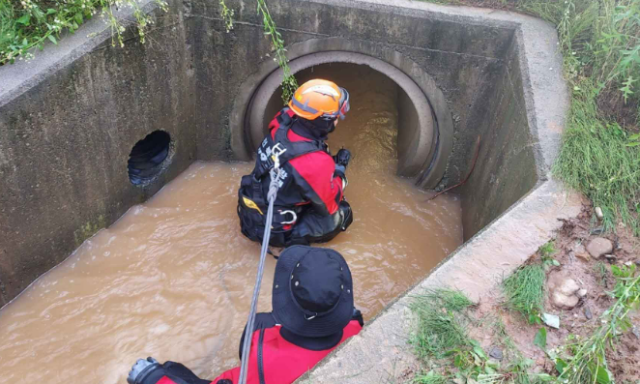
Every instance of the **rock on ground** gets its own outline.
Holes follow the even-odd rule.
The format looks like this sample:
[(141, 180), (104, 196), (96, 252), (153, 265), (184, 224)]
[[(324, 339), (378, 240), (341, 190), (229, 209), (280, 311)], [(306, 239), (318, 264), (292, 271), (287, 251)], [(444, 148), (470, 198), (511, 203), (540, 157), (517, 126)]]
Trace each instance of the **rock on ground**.
[(611, 241), (607, 239), (599, 237), (596, 237), (590, 241), (586, 248), (586, 249), (591, 256), (595, 258), (598, 258), (605, 254), (609, 254), (613, 252), (613, 245)]
[(579, 300), (578, 296), (575, 295), (580, 289), (580, 287), (575, 280), (560, 272), (553, 272), (549, 276), (548, 287), (551, 293), (551, 300), (554, 306), (560, 309), (572, 309), (578, 304)]

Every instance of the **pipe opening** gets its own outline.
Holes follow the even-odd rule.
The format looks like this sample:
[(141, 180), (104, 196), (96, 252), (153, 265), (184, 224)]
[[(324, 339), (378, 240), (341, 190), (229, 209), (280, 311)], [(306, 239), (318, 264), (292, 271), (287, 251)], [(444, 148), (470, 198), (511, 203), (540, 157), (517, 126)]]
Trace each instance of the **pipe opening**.
[(169, 133), (161, 130), (156, 130), (145, 137), (134, 145), (130, 153), (128, 163), (128, 169), (129, 179), (132, 184), (138, 186), (143, 186), (147, 185), (157, 178), (167, 166), (170, 161), (171, 137)]

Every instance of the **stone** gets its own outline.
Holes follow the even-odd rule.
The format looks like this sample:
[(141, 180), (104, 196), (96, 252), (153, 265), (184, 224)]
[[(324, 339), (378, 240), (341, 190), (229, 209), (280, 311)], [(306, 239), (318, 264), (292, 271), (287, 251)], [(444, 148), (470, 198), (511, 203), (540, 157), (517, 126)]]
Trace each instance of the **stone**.
[(573, 252), (576, 257), (584, 261), (588, 261), (591, 260), (591, 257), (582, 244), (578, 244), (575, 248)]
[(615, 255), (611, 254), (606, 254), (605, 253), (604, 258), (611, 262), (615, 261), (617, 259)]
[(566, 296), (570, 296), (574, 294), (580, 290), (580, 288), (576, 281), (570, 278), (566, 278), (556, 289), (556, 291)]
[(575, 294), (580, 288), (580, 287), (575, 280), (571, 278), (565, 273), (557, 271), (553, 271), (555, 272), (550, 273), (548, 281), (548, 287), (551, 292), (558, 292), (566, 296), (570, 296)]
[(579, 300), (578, 296), (573, 295), (569, 296), (563, 294), (557, 291), (553, 292), (551, 297), (553, 305), (560, 309), (565, 309), (569, 310), (574, 308), (578, 304)]
[(586, 297), (587, 293), (588, 293), (587, 289), (582, 288), (584, 289), (579, 289), (576, 293), (576, 294), (579, 298), (583, 298)]
[(589, 307), (585, 307), (584, 312), (584, 314), (587, 319), (587, 320), (591, 320), (593, 317), (593, 315), (591, 309)]
[(596, 207), (595, 210), (596, 217), (600, 220), (604, 219), (603, 218), (603, 212), (601, 208), (600, 207)]
[(607, 239), (599, 237), (596, 237), (590, 241), (586, 248), (587, 252), (594, 258), (598, 258), (605, 254), (610, 254), (613, 250), (613, 245), (611, 241)]
[(558, 329), (559, 329), (560, 325), (560, 320), (559, 316), (547, 313), (543, 313), (541, 317), (542, 321), (547, 325), (553, 328)]
[(493, 346), (489, 352), (489, 356), (499, 361), (501, 361), (503, 358), (503, 353), (501, 349), (495, 346)]

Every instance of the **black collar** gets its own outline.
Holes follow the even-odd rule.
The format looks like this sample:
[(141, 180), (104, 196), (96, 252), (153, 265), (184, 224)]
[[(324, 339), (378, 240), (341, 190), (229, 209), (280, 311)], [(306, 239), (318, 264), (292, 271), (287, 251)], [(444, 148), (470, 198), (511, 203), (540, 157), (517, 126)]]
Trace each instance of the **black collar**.
[(343, 332), (341, 329), (339, 332), (329, 336), (317, 338), (304, 337), (293, 333), (281, 327), (280, 332), (281, 336), (287, 341), (295, 345), (308, 350), (319, 351), (330, 349), (338, 345), (343, 336)]
[[(330, 131), (330, 126), (328, 122), (320, 121), (311, 121), (299, 118), (296, 118), (291, 128), (295, 133), (301, 136), (311, 140), (325, 141)], [(333, 125), (333, 122), (329, 123)]]

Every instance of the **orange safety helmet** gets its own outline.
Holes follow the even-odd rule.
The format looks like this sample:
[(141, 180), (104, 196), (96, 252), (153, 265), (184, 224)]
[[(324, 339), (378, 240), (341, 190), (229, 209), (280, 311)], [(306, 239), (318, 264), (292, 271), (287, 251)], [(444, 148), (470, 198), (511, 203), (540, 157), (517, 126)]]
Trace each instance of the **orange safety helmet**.
[(308, 120), (313, 120), (318, 118), (322, 118), (326, 120), (334, 120), (339, 117), (343, 119), (350, 108), (349, 101), (349, 95), (346, 89), (339, 87), (334, 83), (330, 81), (321, 79), (315, 79), (306, 82), (297, 89), (289, 103), (289, 108), (298, 116)]

